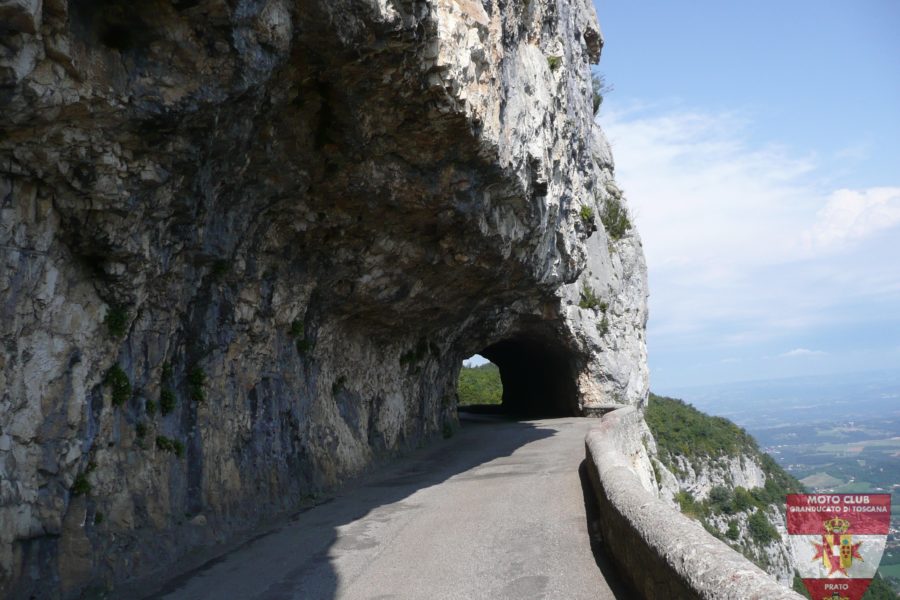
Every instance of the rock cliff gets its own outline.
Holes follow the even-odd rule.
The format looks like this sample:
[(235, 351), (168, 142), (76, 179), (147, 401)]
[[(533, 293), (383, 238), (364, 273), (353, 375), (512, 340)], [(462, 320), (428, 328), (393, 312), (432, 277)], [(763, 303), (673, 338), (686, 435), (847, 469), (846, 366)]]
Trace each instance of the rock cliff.
[(646, 276), (641, 247), (613, 178), (611, 151), (593, 118), (589, 63), (598, 61), (603, 39), (588, 0), (307, 0), (0, 0), (0, 502), (0, 596), (61, 598), (151, 572), (173, 562), (188, 546), (220, 540), (261, 516), (289, 509), (372, 463), (456, 426), (455, 384), (461, 360), (479, 350), (501, 366), (510, 408), (524, 413), (581, 414), (608, 403), (643, 404), (648, 390), (645, 356)]
[[(767, 477), (760, 464), (753, 456), (744, 454), (717, 460), (698, 460), (693, 464), (681, 457), (676, 458), (673, 475), (664, 465), (656, 464), (660, 475), (660, 497), (691, 513), (690, 505), (704, 505), (708, 509), (701, 520), (708, 531), (742, 553), (787, 587), (791, 587), (796, 565), (787, 537), (784, 501), (764, 502), (760, 508), (753, 499), (752, 492), (765, 489)], [(771, 529), (755, 527), (751, 521), (758, 511)], [(744, 495), (745, 500), (737, 499), (738, 495)]]
[(719, 417), (711, 417), (677, 400), (651, 395), (646, 415), (652, 437), (648, 436), (645, 440), (657, 483), (658, 496), (700, 522), (708, 531), (751, 560), (784, 585), (791, 588), (795, 570), (795, 562), (786, 538), (785, 494), (801, 491), (800, 484), (777, 465), (772, 458), (762, 453), (751, 436), (726, 419)]

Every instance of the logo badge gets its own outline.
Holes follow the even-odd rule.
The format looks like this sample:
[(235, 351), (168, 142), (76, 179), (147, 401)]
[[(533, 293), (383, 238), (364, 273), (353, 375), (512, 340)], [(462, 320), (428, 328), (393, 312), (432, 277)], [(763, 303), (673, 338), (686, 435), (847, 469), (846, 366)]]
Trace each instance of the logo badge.
[(890, 494), (824, 494), (791, 494), (787, 496), (787, 528), (791, 547), (800, 576), (814, 600), (860, 600), (875, 574), (884, 551), (890, 523)]

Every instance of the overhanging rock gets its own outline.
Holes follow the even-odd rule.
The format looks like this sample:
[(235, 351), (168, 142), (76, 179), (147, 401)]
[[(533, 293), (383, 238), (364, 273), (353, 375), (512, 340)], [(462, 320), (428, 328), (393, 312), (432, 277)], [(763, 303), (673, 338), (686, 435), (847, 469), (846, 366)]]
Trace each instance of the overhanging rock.
[(455, 424), (455, 383), (462, 357), (511, 340), (541, 340), (565, 371), (563, 411), (577, 413), (608, 404), (641, 404), (648, 393), (645, 352), (646, 276), (639, 238), (633, 227), (612, 228), (608, 210), (625, 202), (614, 184), (609, 146), (593, 120), (589, 62), (598, 58), (601, 41), (592, 6), (585, 0), (382, 2), (358, 0), (226, 2), (222, 0), (47, 0), (11, 3), (0, 68), (0, 338), (0, 593), (14, 597), (67, 595), (165, 567), (191, 544), (207, 543), (354, 474), (370, 463)]

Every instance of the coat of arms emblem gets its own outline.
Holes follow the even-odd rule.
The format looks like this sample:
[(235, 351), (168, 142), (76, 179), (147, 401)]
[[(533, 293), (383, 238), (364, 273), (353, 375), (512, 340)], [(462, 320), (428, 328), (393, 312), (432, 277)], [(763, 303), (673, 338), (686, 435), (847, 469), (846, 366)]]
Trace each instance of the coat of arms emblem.
[(787, 526), (791, 546), (800, 576), (814, 600), (859, 600), (874, 577), (884, 551), (890, 523), (890, 494), (828, 494), (790, 494), (787, 498)]
[(854, 558), (863, 560), (859, 552), (859, 548), (862, 542), (853, 543), (852, 534), (846, 534), (850, 527), (850, 522), (837, 516), (824, 522), (825, 533), (822, 537), (822, 543), (814, 543), (816, 550), (813, 560), (821, 558), (824, 566), (830, 576), (839, 571), (843, 576), (848, 576), (847, 570), (852, 566)]

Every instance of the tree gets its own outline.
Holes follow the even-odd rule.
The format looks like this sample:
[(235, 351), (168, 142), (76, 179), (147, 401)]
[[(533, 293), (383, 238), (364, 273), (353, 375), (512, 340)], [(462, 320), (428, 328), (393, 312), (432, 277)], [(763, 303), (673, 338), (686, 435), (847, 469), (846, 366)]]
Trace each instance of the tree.
[(501, 404), (503, 391), (501, 379), (498, 367), (491, 362), (477, 367), (463, 367), (460, 372), (458, 383), (459, 405), (494, 404)]
[(728, 539), (733, 540), (737, 540), (740, 535), (737, 524), (736, 520), (730, 520), (728, 526), (728, 528), (725, 534)]
[(734, 509), (737, 513), (748, 509), (753, 505), (754, 501), (752, 495), (744, 488), (740, 486), (735, 488), (732, 503)]
[(595, 115), (598, 113), (599, 109), (603, 102), (605, 94), (607, 94), (614, 89), (612, 85), (606, 84), (603, 74), (593, 73), (592, 76), (593, 104), (593, 111)]
[(715, 513), (719, 513), (732, 514), (733, 512), (731, 504), (732, 494), (730, 490), (724, 486), (720, 485), (716, 485), (710, 490), (708, 498), (710, 509)]
[(766, 544), (781, 537), (772, 525), (762, 510), (758, 509), (748, 518), (748, 526), (751, 537), (760, 544)]

